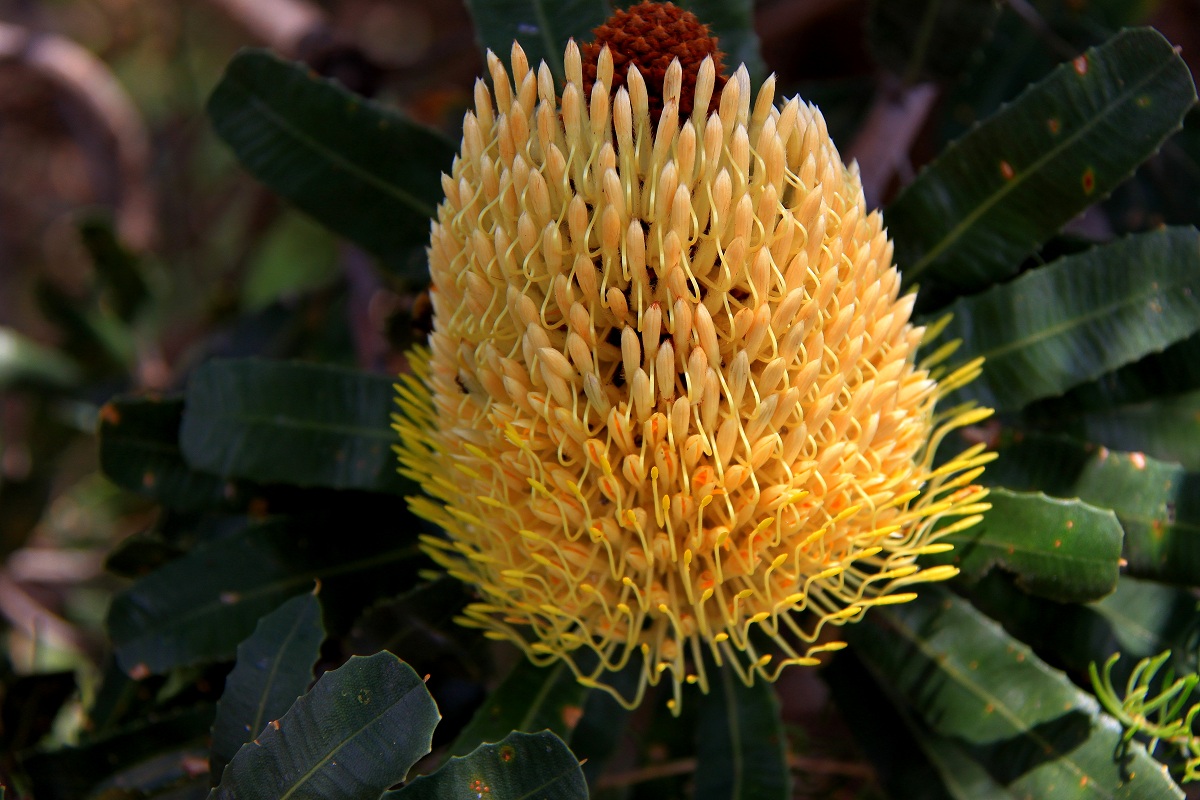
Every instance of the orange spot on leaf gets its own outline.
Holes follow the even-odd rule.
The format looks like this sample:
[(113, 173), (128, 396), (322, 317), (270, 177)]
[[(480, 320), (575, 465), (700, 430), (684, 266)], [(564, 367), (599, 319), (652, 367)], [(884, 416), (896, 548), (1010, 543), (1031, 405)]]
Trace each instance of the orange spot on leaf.
[(1085, 170), (1081, 179), (1082, 188), (1085, 194), (1091, 194), (1095, 188), (1095, 174), (1093, 169), (1090, 167)]
[(1005, 180), (1011, 180), (1015, 175), (1015, 171), (1011, 164), (1005, 160), (1002, 160), (999, 165), (1000, 173)]
[(579, 706), (575, 705), (567, 705), (562, 708), (561, 715), (564, 723), (568, 729), (574, 729), (582, 717), (583, 713), (583, 709)]
[(99, 410), (99, 416), (102, 421), (110, 425), (118, 425), (122, 419), (119, 410), (111, 403), (107, 403)]
[(1088, 57), (1085, 55), (1081, 55), (1074, 59), (1072, 63), (1075, 70), (1081, 76), (1087, 74), (1089, 67)]

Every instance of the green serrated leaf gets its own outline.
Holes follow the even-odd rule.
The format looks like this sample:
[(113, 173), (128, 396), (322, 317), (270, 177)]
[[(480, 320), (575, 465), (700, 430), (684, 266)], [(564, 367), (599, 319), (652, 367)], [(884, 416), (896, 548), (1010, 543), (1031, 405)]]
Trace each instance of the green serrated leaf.
[(1092, 506), (1079, 500), (1055, 499), (1040, 493), (1018, 493), (1003, 489), (993, 489), (987, 497), (992, 506), (980, 523), (964, 531), (947, 536), (944, 540), (954, 544), (956, 549), (929, 560), (957, 565), (968, 580), (978, 580), (995, 565), (1015, 574), (1018, 585), (1029, 593), (1061, 602), (1084, 602), (1097, 599), (1112, 592), (1118, 581), (1123, 529), (1112, 511)]
[(320, 603), (315, 595), (307, 593), (293, 598), (260, 619), (253, 634), (237, 647), (237, 663), (227, 678), (214, 721), (210, 759), (212, 775), (218, 778), (241, 746), (261, 732), (266, 724), (281, 717), (310, 684), (325, 633), (321, 618)]
[(162, 398), (116, 397), (109, 401), (100, 411), (98, 432), (100, 465), (106, 476), (119, 486), (151, 498), (168, 507), (185, 512), (223, 505), (228, 499), (232, 485), (217, 476), (192, 469), (184, 460), (179, 443), (179, 431), (183, 413), (183, 400), (178, 398)]
[(577, 681), (573, 672), (562, 661), (543, 669), (523, 658), (499, 686), (491, 692), (450, 748), (451, 755), (462, 755), (470, 752), (481, 743), (498, 741), (512, 730), (529, 732), (547, 729), (557, 734), (569, 735), (581, 715), (588, 690)]
[(963, 342), (953, 358), (963, 360), (984, 357), (983, 375), (953, 395), (960, 400), (972, 399), (998, 410), (1017, 410), (1037, 399), (1056, 395), (1194, 334), (1200, 327), (1200, 233), (1190, 228), (1175, 228), (1137, 235), (1064, 258), (974, 296), (961, 298), (947, 308), (954, 315), (942, 336)]
[(699, 800), (731, 800), (735, 798), (790, 798), (790, 774), (787, 762), (787, 741), (780, 716), (780, 705), (771, 685), (761, 680), (748, 688), (741, 682), (731, 668), (710, 667), (709, 692), (699, 698), (696, 728), (697, 765), (695, 797)]
[(990, 36), (1000, 11), (1000, 4), (994, 0), (872, 0), (867, 21), (868, 42), (872, 55), (883, 65), (911, 84), (919, 80), (957, 78)]
[(59, 390), (70, 389), (78, 383), (82, 373), (72, 360), (51, 349), (36, 343), (12, 329), (0, 326), (0, 386), (7, 390), (24, 386), (43, 387)]
[(411, 489), (398, 475), (391, 447), (395, 437), (388, 424), (395, 384), (391, 378), (328, 365), (247, 359), (210, 361), (194, 371), (188, 384), (180, 439), (184, 457), (195, 468), (226, 477), (244, 478), (260, 482), (377, 491), (401, 494)]
[(144, 577), (114, 598), (108, 613), (107, 626), (119, 665), (128, 672), (158, 674), (174, 667), (233, 657), (237, 644), (251, 634), (259, 618), (273, 610), (291, 596), (310, 590), (318, 579), (327, 584), (333, 580), (366, 584), (399, 580), (399, 567), (416, 558), (418, 548), (402, 538), (382, 546), (365, 536), (332, 536), (326, 528), (308, 533), (282, 521), (250, 527), (220, 539), (200, 544), (182, 557)]
[(1043, 663), (1032, 651), (964, 601), (938, 586), (927, 586), (913, 602), (871, 611), (879, 626), (857, 625), (845, 629), (851, 644), (873, 672), (935, 734), (958, 739), (994, 780), (1019, 796), (1065, 798), (1183, 798), (1182, 792), (1140, 745), (1132, 745), (1124, 761), (1114, 758), (1122, 733), (1119, 723), (1101, 712), (1093, 696), (1075, 687), (1066, 676)]
[(430, 750), (433, 731), (441, 715), (420, 677), (406, 664), (390, 653), (383, 652), (367, 657), (354, 656), (340, 668), (324, 674), (310, 692), (299, 699), (277, 723), (269, 725), (256, 740), (243, 746), (227, 767), (218, 786), (210, 795), (210, 800), (273, 800), (308, 797), (330, 800), (375, 800), (390, 786), (404, 779), (410, 767)]
[(318, 79), (304, 66), (282, 60), (264, 51), (246, 50), (234, 57), (208, 102), (207, 111), (216, 130), (252, 174), (306, 213), (379, 257), (385, 265), (399, 270), (408, 265), (410, 248), (427, 242), (430, 219), (442, 197), (441, 174), (449, 171), (455, 147), (438, 133), (414, 123), (395, 111), (351, 93), (332, 81)]
[(1075, 491), (1084, 500), (1113, 508), (1125, 532), (1125, 556), (1130, 574), (1185, 585), (1200, 584), (1200, 475), (1188, 472), (1181, 466), (1146, 457), (1142, 454), (1099, 451), (1076, 480)]
[(557, 3), (546, 0), (467, 0), (467, 6), (472, 16), (477, 37), (482, 48), (493, 52), (508, 66), (513, 41), (519, 42), (530, 64), (536, 69), (540, 62), (545, 61), (558, 84), (565, 82), (563, 56), (568, 40), (574, 38), (579, 41), (590, 41), (592, 29), (603, 23), (612, 11), (607, 0), (563, 0)]
[(1200, 584), (1200, 475), (1177, 464), (1161, 461), (1139, 452), (1129, 453), (1093, 447), (1064, 437), (1025, 435), (1019, 441), (1002, 444), (996, 464), (984, 474), (985, 481), (1018, 488), (1040, 488), (1052, 495), (1077, 498), (1095, 507), (1112, 509), (1124, 533), (1123, 552), (1129, 574), (1184, 585)]
[(384, 794), (384, 800), (439, 800), (456, 797), (479, 797), (509, 800), (586, 800), (588, 792), (579, 763), (565, 743), (549, 730), (533, 734), (513, 731), (497, 743), (480, 745), (467, 756), (452, 758), (433, 774), (416, 778), (402, 789)]
[(1189, 70), (1169, 42), (1151, 28), (1127, 30), (1060, 67), (943, 152), (890, 206), (886, 215), (906, 283), (922, 283), (921, 308), (933, 307), (953, 294), (979, 290), (1015, 274), (1023, 258), (1085, 208), (1108, 194), (1175, 131), (1196, 97)]

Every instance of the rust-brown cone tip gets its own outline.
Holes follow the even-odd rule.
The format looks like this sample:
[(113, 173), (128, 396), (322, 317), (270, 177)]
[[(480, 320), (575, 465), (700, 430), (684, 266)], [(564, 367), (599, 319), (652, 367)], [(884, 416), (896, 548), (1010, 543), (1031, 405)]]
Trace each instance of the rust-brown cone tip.
[(594, 29), (595, 41), (581, 45), (585, 96), (589, 98), (597, 77), (597, 63), (601, 49), (608, 46), (615, 66), (610, 90), (614, 93), (625, 84), (628, 68), (633, 65), (640, 71), (649, 92), (649, 110), (652, 121), (657, 124), (663, 108), (662, 89), (667, 70), (676, 58), (684, 71), (679, 111), (684, 117), (692, 114), (697, 74), (705, 58), (711, 57), (716, 71), (715, 90), (710, 98), (708, 111), (715, 111), (720, 98), (720, 92), (727, 80), (717, 40), (695, 15), (669, 2), (661, 3), (646, 0), (624, 11), (618, 10), (603, 24)]

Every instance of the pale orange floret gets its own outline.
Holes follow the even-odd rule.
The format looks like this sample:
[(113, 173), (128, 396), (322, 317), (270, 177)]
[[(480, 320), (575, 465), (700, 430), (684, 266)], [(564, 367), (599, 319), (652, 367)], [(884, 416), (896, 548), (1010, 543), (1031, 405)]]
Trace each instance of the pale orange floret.
[[(642, 77), (634, 67), (613, 93), (611, 55), (601, 49), (593, 91), (585, 92), (580, 51), (572, 42), (565, 54), (566, 85), (559, 98), (547, 66), (531, 69), (519, 46), (512, 49), (512, 75), (489, 53), (490, 89), (480, 80), (430, 241), (434, 332), (398, 388), (401, 471), (425, 488), (412, 510), (445, 529), (445, 538), (423, 538), (424, 549), (444, 569), (476, 587), (480, 596), (459, 621), (522, 647), (537, 664), (565, 660), (584, 683), (611, 691), (612, 674), (634, 660), (642, 676), (627, 705), (669, 675), (677, 711), (684, 682), (708, 689), (704, 652), (749, 683), (843, 646), (825, 628), (860, 619), (870, 606), (911, 600), (914, 584), (952, 577), (953, 568), (918, 569), (916, 556), (946, 549), (936, 539), (978, 521), (986, 492), (974, 483), (990, 454), (975, 446), (935, 470), (934, 449), (949, 430), (982, 420), (990, 411), (964, 407), (934, 413), (938, 398), (975, 377), (978, 362), (940, 376), (935, 362), (915, 363), (923, 332), (909, 323), (913, 297), (903, 295), (880, 214), (866, 210), (856, 166), (844, 165), (816, 108), (794, 98), (776, 107), (772, 78), (752, 101), (745, 67), (731, 77), (709, 115), (714, 69), (699, 69), (691, 115), (665, 114), (652, 124)], [(662, 82), (664, 108), (680, 108), (682, 77), (676, 61)]]

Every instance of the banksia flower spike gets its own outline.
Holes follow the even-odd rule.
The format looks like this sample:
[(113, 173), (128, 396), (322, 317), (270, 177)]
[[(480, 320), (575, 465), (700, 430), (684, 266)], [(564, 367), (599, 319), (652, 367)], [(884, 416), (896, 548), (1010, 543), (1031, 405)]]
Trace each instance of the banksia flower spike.
[[(706, 659), (751, 682), (843, 646), (830, 628), (857, 620), (872, 606), (910, 600), (912, 586), (953, 576), (953, 567), (918, 567), (917, 556), (950, 549), (937, 539), (978, 521), (985, 491), (972, 483), (990, 456), (978, 445), (935, 468), (934, 449), (948, 430), (984, 419), (991, 411), (964, 407), (935, 412), (937, 399), (975, 376), (978, 363), (939, 377), (915, 361), (924, 330), (909, 323), (914, 296), (904, 295), (880, 214), (866, 210), (856, 166), (844, 166), (817, 109), (794, 97), (777, 107), (771, 78), (752, 99), (747, 70), (741, 66), (720, 91), (712, 54), (688, 69), (674, 58), (661, 74), (632, 62), (618, 82), (612, 48), (602, 46), (589, 66), (573, 42), (565, 50), (566, 83), (560, 95), (545, 63), (533, 70), (514, 44), (511, 74), (489, 53), (490, 89), (480, 80), (429, 244), (435, 330), (398, 388), (401, 470), (426, 489), (411, 508), (445, 529), (445, 537), (424, 536), (424, 548), (441, 567), (479, 591), (461, 622), (518, 645), (538, 664), (564, 660), (584, 683), (610, 690), (629, 706), (669, 674), (677, 710), (682, 683), (707, 684)], [(622, 697), (610, 683), (632, 660), (641, 670), (634, 693)]]

